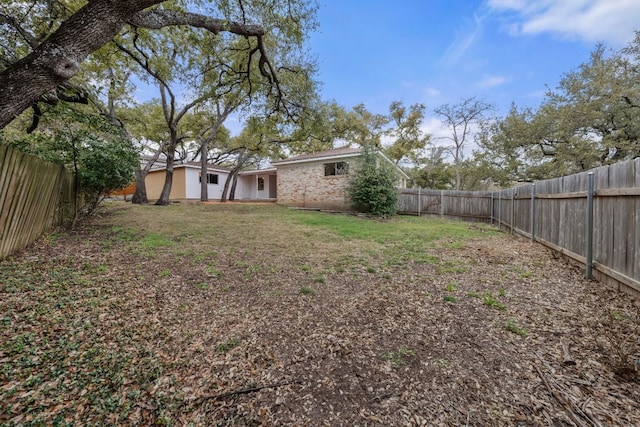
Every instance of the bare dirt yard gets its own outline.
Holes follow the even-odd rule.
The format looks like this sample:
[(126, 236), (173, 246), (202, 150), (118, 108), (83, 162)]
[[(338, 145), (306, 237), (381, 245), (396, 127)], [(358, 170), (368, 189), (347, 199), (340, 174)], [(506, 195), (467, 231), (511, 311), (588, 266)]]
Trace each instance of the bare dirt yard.
[(297, 211), (278, 206), (212, 205), (132, 206), (117, 201), (73, 230), (48, 235), (26, 250), (0, 262), (0, 425), (351, 426), (640, 426), (640, 322), (638, 305), (632, 298), (583, 279), (582, 273), (539, 244), (498, 232), (490, 226), (428, 218), (398, 217), (384, 221), (353, 216)]

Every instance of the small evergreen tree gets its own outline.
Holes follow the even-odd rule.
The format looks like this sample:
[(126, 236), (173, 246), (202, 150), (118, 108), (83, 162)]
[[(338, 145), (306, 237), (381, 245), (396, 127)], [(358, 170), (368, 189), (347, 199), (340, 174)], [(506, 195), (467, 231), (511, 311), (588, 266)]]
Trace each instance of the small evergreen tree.
[(371, 145), (363, 147), (361, 160), (350, 181), (347, 190), (350, 197), (356, 210), (378, 216), (389, 216), (395, 214), (398, 197), (398, 193), (396, 188), (397, 176), (391, 165), (387, 162), (379, 162), (376, 148)]

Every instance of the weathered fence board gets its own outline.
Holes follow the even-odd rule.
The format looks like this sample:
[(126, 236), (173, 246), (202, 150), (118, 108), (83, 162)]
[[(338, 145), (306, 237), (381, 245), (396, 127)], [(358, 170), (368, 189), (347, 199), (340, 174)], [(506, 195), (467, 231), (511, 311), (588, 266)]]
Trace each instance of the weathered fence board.
[[(432, 202), (438, 204), (440, 211), (424, 210), (419, 214), (428, 215), (434, 214), (495, 223), (503, 230), (516, 232), (539, 241), (577, 261), (584, 263), (587, 258), (587, 201), (589, 173), (593, 173), (595, 190), (593, 208), (593, 238), (591, 250), (597, 279), (608, 283), (613, 282), (630, 293), (640, 296), (640, 175), (640, 158), (577, 174), (520, 186), (512, 189), (489, 192), (463, 192), (448, 190), (402, 190), (398, 210), (418, 213), (417, 194), (421, 194), (422, 207)], [(415, 198), (415, 203), (408, 203), (407, 198)]]
[(34, 241), (45, 231), (53, 226), (61, 224), (70, 219), (69, 213), (73, 211), (68, 206), (75, 197), (73, 193), (73, 177), (65, 171), (63, 166), (50, 163), (22, 153), (5, 145), (0, 145), (0, 258), (23, 248)]

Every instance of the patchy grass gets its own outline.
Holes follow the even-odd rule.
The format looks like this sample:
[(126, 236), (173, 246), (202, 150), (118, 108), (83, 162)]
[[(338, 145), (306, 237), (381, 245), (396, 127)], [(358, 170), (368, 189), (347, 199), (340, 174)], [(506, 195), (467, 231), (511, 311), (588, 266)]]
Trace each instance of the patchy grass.
[(493, 308), (497, 310), (503, 311), (506, 310), (506, 306), (501, 302), (490, 292), (484, 292), (481, 296), (484, 305)]
[[(640, 425), (640, 401), (632, 356), (639, 354), (638, 317), (629, 299), (588, 282), (538, 245), (503, 235), (486, 226), (428, 218), (400, 217), (385, 220), (293, 210), (277, 206), (209, 205), (134, 206), (114, 202), (73, 231), (46, 236), (21, 253), (0, 262), (0, 425), (366, 425), (513, 425), (576, 424), (541, 382), (540, 374), (549, 376), (564, 394), (589, 381), (585, 395), (566, 397), (603, 424)], [(561, 368), (557, 337), (572, 337), (571, 352), (580, 358), (580, 369)], [(527, 332), (512, 319), (526, 319)]]
[(403, 348), (399, 348), (399, 349), (385, 353), (381, 358), (386, 361), (390, 361), (394, 365), (398, 366), (404, 364), (405, 359), (412, 356), (416, 356), (416, 351), (411, 349)]
[(230, 351), (232, 349), (240, 345), (241, 342), (239, 338), (232, 338), (216, 346), (215, 350), (219, 353), (226, 353)]
[(305, 295), (314, 295), (315, 293), (315, 292), (312, 287), (306, 286), (304, 286), (300, 288), (300, 294)]
[(522, 328), (517, 325), (515, 320), (510, 318), (508, 318), (505, 326), (507, 331), (514, 333), (523, 337), (527, 335), (527, 334), (526, 330)]

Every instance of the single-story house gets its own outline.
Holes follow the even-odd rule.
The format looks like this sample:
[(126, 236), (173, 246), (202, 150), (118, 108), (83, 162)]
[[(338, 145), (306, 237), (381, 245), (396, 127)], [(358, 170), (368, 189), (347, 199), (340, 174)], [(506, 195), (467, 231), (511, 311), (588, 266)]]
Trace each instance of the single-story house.
[[(309, 154), (300, 155), (271, 163), (273, 167), (266, 169), (242, 171), (238, 174), (235, 195), (235, 200), (263, 200), (276, 201), (280, 204), (289, 206), (343, 210), (349, 210), (351, 205), (347, 190), (350, 175), (356, 168), (356, 163), (361, 155), (361, 148), (350, 148), (346, 147)], [(176, 200), (200, 199), (200, 188), (201, 170), (198, 161), (174, 165), (173, 184), (169, 199)], [(225, 182), (230, 173), (229, 169), (211, 164), (207, 171), (208, 195), (210, 200), (217, 200), (221, 198)], [(146, 179), (147, 195), (150, 200), (159, 198), (165, 179), (165, 164), (160, 164), (149, 172)], [(380, 161), (389, 162), (397, 169), (398, 181), (397, 188), (405, 188), (409, 177), (383, 154), (378, 152)]]
[[(244, 171), (239, 173), (235, 193), (235, 200), (267, 200), (276, 201), (276, 168), (267, 169)], [(201, 193), (201, 169), (199, 161), (174, 165), (173, 180), (170, 199), (175, 200), (181, 200), (190, 199), (199, 200)], [(230, 173), (229, 169), (214, 165), (210, 165), (207, 172), (208, 196), (210, 200), (217, 200), (221, 198), (225, 183)], [(159, 198), (165, 181), (166, 172), (164, 164), (160, 164), (159, 166), (150, 170), (146, 178), (147, 197), (151, 200)]]
[[(277, 169), (277, 203), (290, 206), (344, 210), (350, 209), (351, 203), (347, 191), (349, 176), (355, 170), (357, 161), (361, 156), (362, 152), (361, 148), (350, 148), (347, 147), (302, 155), (271, 163)], [(397, 188), (405, 188), (409, 177), (383, 154), (378, 152), (379, 161), (389, 162), (396, 168), (398, 177)]]

